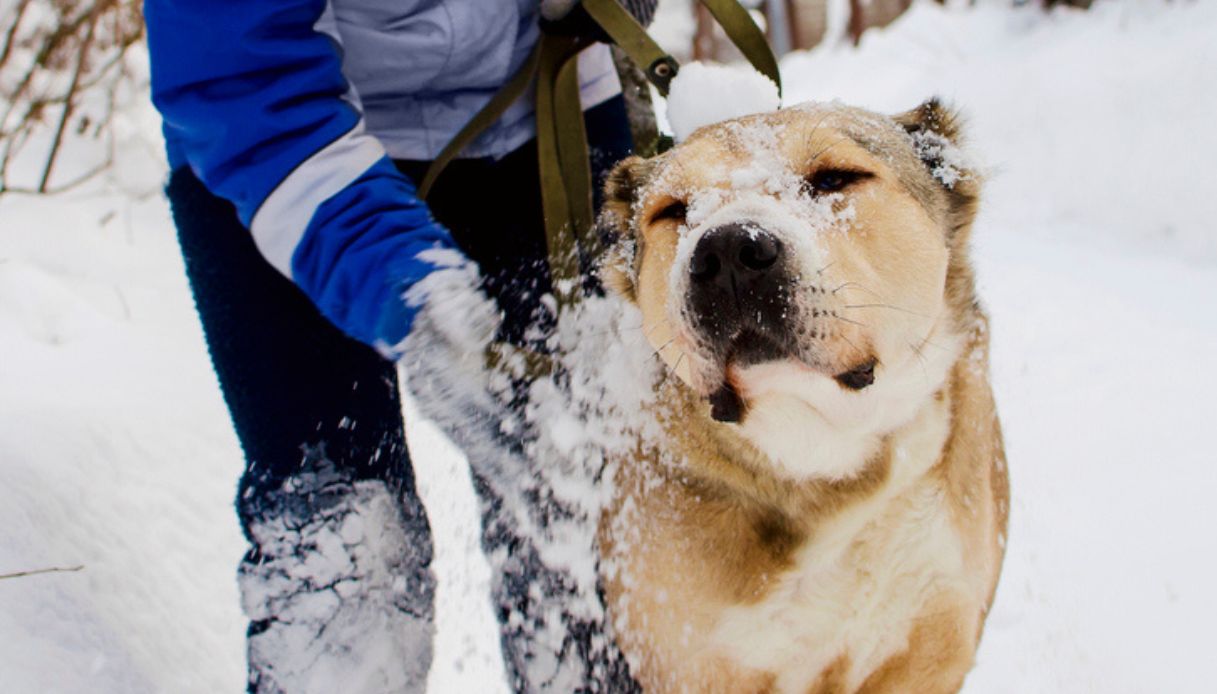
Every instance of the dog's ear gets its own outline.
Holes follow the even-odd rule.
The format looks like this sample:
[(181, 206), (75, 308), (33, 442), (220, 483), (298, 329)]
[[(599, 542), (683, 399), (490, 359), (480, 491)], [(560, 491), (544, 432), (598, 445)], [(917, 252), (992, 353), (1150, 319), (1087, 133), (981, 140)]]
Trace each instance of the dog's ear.
[(599, 234), (607, 250), (600, 268), (600, 276), (605, 285), (632, 302), (636, 302), (635, 285), (635, 274), (637, 246), (638, 242), (634, 219), (635, 206), (639, 203), (639, 195), (654, 168), (652, 160), (631, 156), (618, 163), (609, 174), (605, 182), (603, 207), (598, 222)]
[(915, 152), (941, 189), (945, 190), (946, 219), (952, 238), (962, 244), (966, 239), (966, 233), (974, 218), (980, 189), (978, 173), (971, 168), (962, 153), (961, 147), (964, 139), (962, 118), (957, 111), (946, 106), (937, 98), (931, 98), (912, 110), (892, 117), (911, 137)]
[(975, 284), (969, 259), (969, 243), (971, 228), (977, 212), (981, 183), (978, 173), (968, 165), (960, 150), (964, 137), (961, 117), (958, 112), (943, 105), (939, 99), (933, 98), (913, 109), (893, 118), (909, 134), (918, 157), (930, 173), (939, 192), (944, 225), (951, 254), (947, 285), (947, 298), (960, 306), (960, 315), (970, 315), (975, 306)]
[(948, 189), (953, 189), (959, 181), (973, 177), (963, 161), (960, 148), (963, 138), (962, 119), (958, 112), (945, 106), (937, 97), (928, 100), (910, 111), (894, 116), (895, 120), (911, 138), (918, 156), (937, 181)]
[(957, 112), (945, 106), (938, 97), (933, 97), (910, 111), (894, 116), (894, 120), (904, 128), (906, 132), (916, 137), (920, 133), (932, 133), (955, 145), (959, 145), (962, 132), (961, 118)]
[(610, 171), (605, 184), (605, 205), (607, 209), (620, 212), (627, 216), (630, 212), (633, 205), (637, 203), (637, 196), (649, 177), (652, 166), (651, 160), (636, 156), (629, 156), (620, 162)]

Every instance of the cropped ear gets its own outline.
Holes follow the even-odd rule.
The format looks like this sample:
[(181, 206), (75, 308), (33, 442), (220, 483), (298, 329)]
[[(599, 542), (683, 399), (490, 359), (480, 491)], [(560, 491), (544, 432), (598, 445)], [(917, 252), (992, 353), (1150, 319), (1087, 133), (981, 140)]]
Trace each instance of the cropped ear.
[(953, 190), (958, 182), (971, 178), (971, 172), (967, 171), (962, 160), (959, 147), (962, 141), (962, 119), (958, 112), (945, 106), (935, 96), (910, 111), (894, 116), (894, 120), (908, 133), (912, 140), (918, 156), (937, 181), (948, 189)]
[(951, 255), (950, 267), (948, 271), (948, 297), (970, 312), (975, 302), (974, 282), (969, 257), (969, 243), (971, 228), (977, 212), (981, 183), (978, 173), (969, 166), (960, 149), (964, 137), (961, 117), (958, 112), (943, 105), (939, 99), (931, 98), (917, 107), (893, 118), (910, 136), (916, 153), (938, 186), (943, 220)]
[(627, 220), (632, 217), (632, 208), (638, 201), (638, 196), (642, 188), (648, 180), (654, 167), (654, 161), (637, 156), (630, 156), (617, 164), (608, 174), (605, 184), (605, 211)]
[(607, 250), (598, 272), (604, 284), (632, 302), (636, 301), (635, 286), (635, 264), (638, 242), (634, 219), (634, 210), (639, 200), (639, 196), (654, 168), (653, 160), (632, 156), (618, 163), (609, 174), (605, 182), (603, 207), (597, 223), (600, 237)]
[(960, 144), (961, 130), (961, 119), (957, 112), (943, 105), (939, 98), (934, 96), (917, 107), (904, 113), (894, 116), (894, 120), (899, 124), (911, 135), (915, 136), (919, 133), (933, 133), (956, 145)]

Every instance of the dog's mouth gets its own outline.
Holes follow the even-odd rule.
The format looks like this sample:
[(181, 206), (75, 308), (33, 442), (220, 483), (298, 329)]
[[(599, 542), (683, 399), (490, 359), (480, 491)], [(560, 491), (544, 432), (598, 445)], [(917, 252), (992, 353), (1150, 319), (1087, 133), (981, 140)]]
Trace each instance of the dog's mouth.
[(744, 401), (735, 388), (728, 380), (724, 379), (718, 388), (708, 397), (711, 407), (711, 418), (718, 422), (725, 423), (738, 423), (742, 421), (746, 409)]
[(789, 345), (788, 340), (773, 336), (767, 333), (751, 329), (743, 329), (727, 342), (724, 352), (723, 364), (725, 369), (732, 366), (745, 367), (795, 357), (794, 351)]
[(874, 383), (877, 360), (872, 357), (847, 370), (835, 375), (834, 380), (844, 388), (849, 390), (858, 391), (865, 389)]
[(708, 397), (711, 407), (711, 417), (716, 421), (727, 423), (740, 423), (746, 411), (746, 404), (735, 385), (731, 381), (730, 370), (771, 362), (797, 358), (795, 351), (783, 340), (752, 329), (744, 329), (727, 341), (720, 353), (720, 359), (722, 376), (719, 385)]
[(729, 340), (720, 354), (721, 374), (718, 386), (707, 395), (711, 408), (711, 418), (721, 423), (741, 423), (747, 411), (747, 403), (734, 379), (733, 370), (774, 362), (791, 361), (805, 368), (830, 375), (842, 389), (850, 391), (861, 391), (874, 384), (877, 359), (870, 357), (838, 372), (826, 370), (809, 363), (787, 341), (753, 330), (745, 329)]

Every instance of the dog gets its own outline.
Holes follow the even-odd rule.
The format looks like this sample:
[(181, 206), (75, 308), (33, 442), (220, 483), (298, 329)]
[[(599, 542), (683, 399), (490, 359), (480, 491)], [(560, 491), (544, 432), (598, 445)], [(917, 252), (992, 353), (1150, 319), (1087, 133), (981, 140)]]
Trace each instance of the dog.
[(615, 241), (604, 281), (641, 312), (643, 333), (666, 367), (653, 413), (664, 435), (612, 463), (613, 495), (598, 524), (601, 581), (613, 635), (645, 692), (933, 693), (958, 691), (971, 666), (999, 577), (1008, 509), (1008, 485), (1002, 438), (988, 376), (988, 321), (977, 299), (968, 245), (980, 189), (979, 176), (959, 157), (960, 118), (935, 99), (893, 118), (838, 104), (808, 104), (707, 126), (659, 157), (626, 159), (608, 176), (601, 226)]

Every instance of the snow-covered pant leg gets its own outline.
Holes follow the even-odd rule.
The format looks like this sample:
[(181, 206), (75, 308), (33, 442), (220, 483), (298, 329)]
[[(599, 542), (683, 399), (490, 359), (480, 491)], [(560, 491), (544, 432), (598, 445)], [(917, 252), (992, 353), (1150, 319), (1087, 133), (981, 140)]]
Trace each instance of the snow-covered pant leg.
[(210, 194), (188, 169), (175, 171), (168, 189), (189, 278), (215, 369), (248, 463), (238, 491), (237, 507), (251, 548), (241, 567), (240, 581), (249, 627), (250, 690), (256, 692), (422, 692), (430, 663), (434, 585), (430, 530), (416, 493), (404, 438), (395, 368), (371, 349), (345, 336), (324, 319), (302, 293), (263, 260), (230, 204)]
[[(424, 411), (462, 448), (470, 461), (483, 511), (483, 545), (495, 571), (492, 590), (500, 625), (505, 664), (514, 692), (609, 692), (626, 694), (638, 690), (619, 651), (606, 638), (599, 598), (561, 569), (547, 565), (538, 552), (536, 530), (558, 511), (526, 488), (529, 462), (524, 453), (526, 430), (503, 428), (504, 419), (522, 420), (526, 384), (515, 383), (513, 399), (479, 397), (480, 353), (472, 356), (471, 371), (461, 371), (451, 348), (440, 335), (445, 328), (427, 325), (433, 320), (443, 321), (445, 309), (423, 309), (403, 360), (409, 374), (409, 384)], [(550, 290), (535, 143), (529, 143), (500, 160), (464, 159), (450, 163), (427, 199), (437, 220), (449, 228), (461, 249), (481, 267), (485, 292), (495, 299), (502, 316), (498, 339), (535, 346), (549, 324), (539, 312), (541, 296)], [(597, 207), (601, 196), (600, 185), (610, 168), (630, 153), (631, 142), (624, 102), (620, 96), (585, 112)], [(398, 162), (399, 168), (417, 182), (423, 177), (429, 162)], [(519, 516), (527, 515), (534, 527), (522, 531)], [(460, 311), (460, 323), (468, 323), (473, 317)]]
[(286, 480), (276, 493), (264, 495), (257, 508), (246, 511), (254, 547), (242, 563), (239, 579), (245, 612), (252, 621), (248, 639), (251, 691), (262, 693), (333, 692), (386, 693), (423, 692), (431, 657), (433, 580), (426, 568), (430, 561), (430, 542), (417, 500), (408, 499), (406, 504), (381, 480), (354, 480), (323, 457), (310, 457), (310, 469)]
[[(631, 675), (623, 655), (606, 633), (605, 617), (602, 612), (603, 596), (598, 587), (594, 597), (585, 595), (569, 574), (546, 565), (533, 544), (519, 533), (510, 514), (490, 483), (475, 474), (475, 484), (483, 503), (483, 546), (498, 571), (492, 587), (498, 611), (505, 662), (515, 692), (577, 692), (581, 694), (632, 694), (641, 690)], [(595, 602), (589, 614), (589, 598)]]

